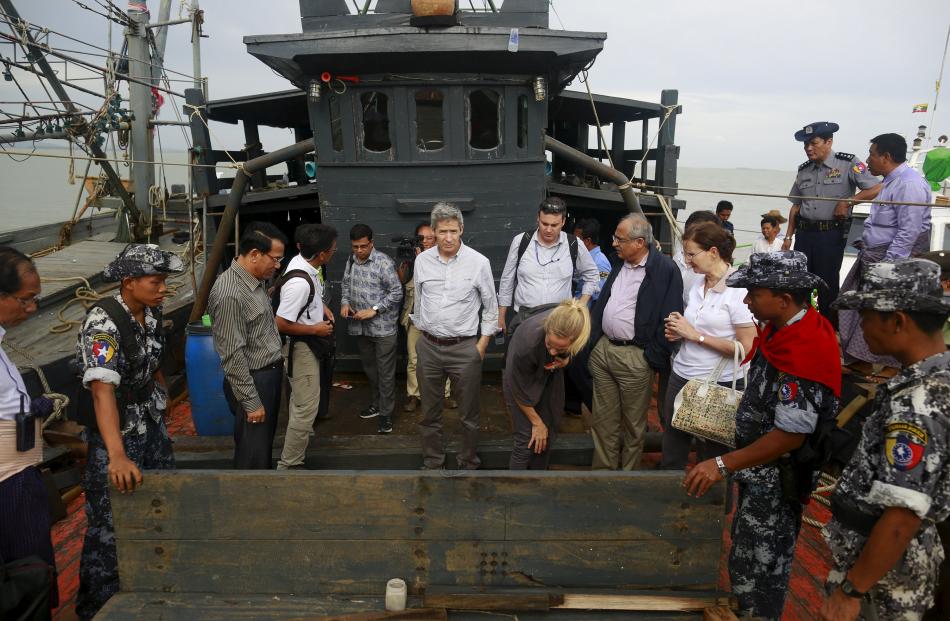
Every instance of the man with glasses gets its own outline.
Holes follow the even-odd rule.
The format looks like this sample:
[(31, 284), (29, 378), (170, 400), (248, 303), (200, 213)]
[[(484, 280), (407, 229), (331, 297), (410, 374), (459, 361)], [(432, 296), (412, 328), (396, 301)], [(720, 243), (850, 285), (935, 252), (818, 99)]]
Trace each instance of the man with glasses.
[(654, 246), (651, 226), (642, 215), (630, 214), (619, 222), (613, 236), (613, 245), (621, 261), (616, 263), (592, 311), (591, 342), (595, 344), (590, 356), (590, 368), (594, 386), (591, 431), (594, 443), (593, 469), (635, 469), (639, 463), (645, 438), (648, 411), (655, 372), (665, 373), (669, 371), (672, 346), (664, 337), (664, 320), (670, 313), (683, 311), (682, 279), (677, 266)]
[(225, 377), (224, 392), (235, 419), (234, 436), (235, 444), (234, 465), (235, 469), (270, 469), (272, 465), (272, 447), (277, 425), (283, 377), (282, 345), (265, 282), (275, 274), (283, 260), (287, 239), (279, 229), (270, 223), (252, 222), (245, 229), (239, 241), (238, 256), (231, 265), (216, 281), (209, 295), (208, 312), (212, 318), (212, 331), (215, 348), (220, 357)]
[(348, 334), (356, 338), (362, 364), (370, 385), (371, 403), (359, 416), (365, 419), (378, 417), (378, 432), (384, 434), (392, 432), (397, 335), (397, 323), (402, 290), (394, 262), (390, 257), (374, 248), (372, 228), (365, 224), (355, 224), (350, 231), (352, 256), (348, 259), (342, 280), (341, 317), (349, 320), (347, 328)]
[(302, 224), (295, 230), (295, 239), (299, 253), (290, 261), (284, 274), (276, 283), (274, 295), (279, 301), (276, 313), (276, 323), (279, 333), (288, 337), (287, 372), (290, 388), (287, 431), (277, 469), (303, 469), (306, 450), (321, 401), (322, 377), (321, 365), (326, 363), (322, 340), (333, 335), (335, 317), (323, 300), (323, 283), (318, 270), (332, 258), (337, 246), (337, 231), (332, 227), (322, 224)]
[(580, 300), (585, 305), (599, 289), (599, 271), (587, 248), (573, 235), (565, 233), (562, 229), (566, 221), (567, 209), (564, 201), (556, 197), (549, 197), (539, 206), (536, 231), (518, 234), (513, 238), (499, 284), (499, 311), (498, 324), (503, 332), (506, 328), (506, 314), (508, 307), (513, 307), (517, 314), (508, 327), (509, 333), (540, 308), (572, 298), (572, 284), (574, 279), (581, 281)]

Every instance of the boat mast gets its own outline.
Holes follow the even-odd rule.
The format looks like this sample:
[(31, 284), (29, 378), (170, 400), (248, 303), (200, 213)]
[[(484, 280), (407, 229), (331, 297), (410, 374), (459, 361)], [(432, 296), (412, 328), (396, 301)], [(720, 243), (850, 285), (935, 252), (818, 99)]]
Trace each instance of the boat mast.
[[(87, 138), (89, 129), (86, 121), (69, 97), (58, 77), (49, 64), (41, 48), (34, 39), (28, 28), (23, 28), (22, 35), (27, 48), (28, 59), (38, 65), (41, 73), (53, 89), (62, 104), (70, 115), (76, 135), (84, 136), (86, 145), (106, 175), (113, 191), (122, 201), (132, 221), (138, 221), (137, 207), (123, 185), (119, 176), (111, 165), (107, 155), (95, 141)], [(11, 0), (0, 0), (0, 6), (12, 24), (22, 24), (23, 21)], [(133, 235), (138, 237), (138, 232), (133, 229)]]
[[(936, 83), (934, 100), (930, 120), (928, 127), (928, 135), (934, 131), (935, 114), (936, 114), (940, 91), (946, 60), (948, 50), (948, 46), (950, 46), (950, 25), (948, 25), (947, 34), (945, 41), (945, 45), (938, 77)], [(932, 144), (932, 139), (929, 140)]]
[(137, 80), (129, 80), (129, 103), (133, 121), (130, 137), (130, 148), (133, 162), (131, 175), (135, 206), (138, 213), (138, 229), (149, 239), (153, 239), (153, 228), (152, 215), (149, 203), (150, 188), (155, 184), (154, 159), (154, 147), (151, 124), (153, 107), (153, 91), (149, 85), (152, 81), (151, 58), (148, 43), (148, 13), (130, 8), (128, 12), (129, 24), (126, 30), (126, 38), (128, 46), (129, 75)]

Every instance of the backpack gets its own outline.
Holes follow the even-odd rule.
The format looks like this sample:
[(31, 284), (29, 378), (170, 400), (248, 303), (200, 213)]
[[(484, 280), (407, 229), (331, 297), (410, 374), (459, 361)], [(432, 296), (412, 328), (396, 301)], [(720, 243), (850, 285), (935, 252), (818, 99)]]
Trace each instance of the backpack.
[[(315, 298), (315, 287), (310, 275), (303, 269), (293, 269), (286, 272), (275, 282), (271, 296), (272, 311), (276, 314), (280, 304), (280, 296), (282, 288), (287, 282), (295, 278), (300, 278), (307, 282), (309, 289), (307, 300), (296, 317), (298, 321), (306, 312), (309, 319), (309, 308)], [(289, 336), (281, 335), (282, 341), (290, 341), (290, 351), (296, 342), (303, 342), (309, 346), (315, 357), (322, 359), (332, 358), (335, 354), (335, 339), (333, 335), (324, 337), (318, 336)], [(287, 374), (289, 378), (293, 376), (293, 355), (288, 358), (288, 365)]]
[[(144, 363), (147, 353), (136, 338), (132, 323), (133, 319), (118, 300), (113, 297), (101, 298), (90, 310), (101, 308), (118, 328), (122, 353), (127, 363), (135, 368)], [(114, 389), (119, 416), (120, 430), (125, 424), (125, 410), (129, 404), (141, 402), (150, 397), (154, 387), (154, 379), (150, 376), (145, 384), (138, 386), (132, 386), (122, 383)], [(82, 375), (85, 369), (80, 355), (76, 360), (77, 374), (80, 381), (77, 402), (77, 422), (85, 426), (91, 431), (98, 432), (98, 428), (91, 391), (82, 387)], [(163, 331), (163, 314), (159, 308), (152, 308), (152, 313), (157, 322), (156, 336), (161, 338)]]
[[(530, 244), (533, 236), (536, 232), (524, 232), (519, 245), (515, 267), (514, 283), (512, 291), (512, 302), (514, 299), (514, 292), (517, 288), (518, 278), (518, 267), (523, 256)], [(572, 263), (572, 276), (576, 270), (578, 251), (578, 240), (576, 236), (568, 233), (567, 236), (569, 246), (569, 250)]]

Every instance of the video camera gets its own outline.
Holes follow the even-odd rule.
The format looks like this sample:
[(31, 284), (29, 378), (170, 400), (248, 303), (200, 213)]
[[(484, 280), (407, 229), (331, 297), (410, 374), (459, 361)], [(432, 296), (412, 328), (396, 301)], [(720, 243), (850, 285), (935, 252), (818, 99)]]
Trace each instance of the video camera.
[(400, 262), (404, 261), (413, 262), (417, 254), (416, 249), (422, 250), (422, 236), (418, 235), (412, 236), (394, 236), (391, 241), (397, 245), (396, 250), (396, 257)]

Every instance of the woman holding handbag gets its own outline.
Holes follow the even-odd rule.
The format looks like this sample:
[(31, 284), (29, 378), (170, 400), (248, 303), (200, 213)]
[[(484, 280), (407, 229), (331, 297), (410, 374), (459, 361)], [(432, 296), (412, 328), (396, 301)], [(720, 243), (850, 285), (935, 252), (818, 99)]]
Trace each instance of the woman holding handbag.
[[(732, 235), (716, 224), (704, 222), (688, 228), (683, 237), (684, 259), (694, 272), (704, 277), (695, 281), (685, 295), (687, 301), (684, 314), (673, 313), (666, 319), (665, 336), (669, 341), (682, 343), (672, 363), (672, 371), (661, 416), (664, 429), (660, 469), (685, 469), (694, 435), (673, 428), (674, 398), (691, 379), (704, 380), (716, 371), (721, 370), (719, 377), (714, 379), (722, 386), (732, 386), (739, 370), (733, 363), (738, 342), (741, 347), (739, 359), (745, 358), (743, 351), (750, 351), (756, 333), (753, 315), (743, 301), (746, 290), (726, 287), (726, 277), (735, 270), (731, 264), (736, 243)], [(698, 462), (727, 452), (728, 446), (696, 437), (698, 444)]]

